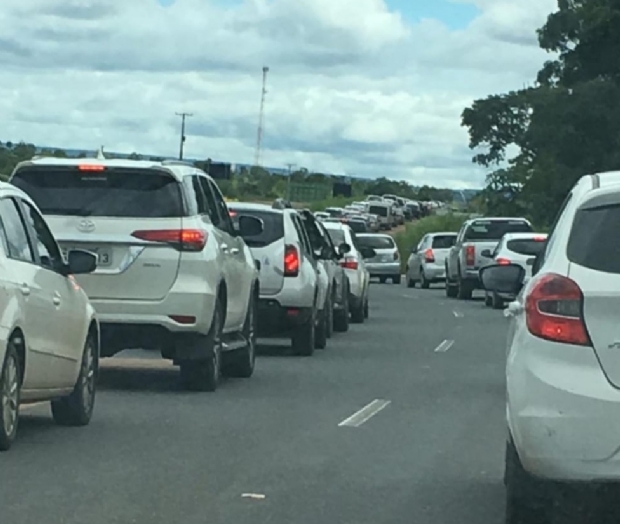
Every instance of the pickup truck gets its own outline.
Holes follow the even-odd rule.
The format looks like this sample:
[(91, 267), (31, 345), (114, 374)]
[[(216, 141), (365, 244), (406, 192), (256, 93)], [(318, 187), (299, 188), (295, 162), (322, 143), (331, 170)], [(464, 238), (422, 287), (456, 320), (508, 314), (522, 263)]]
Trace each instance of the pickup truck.
[(472, 298), (472, 294), (475, 289), (481, 289), (481, 284), (479, 278), (479, 269), (485, 262), (482, 252), (488, 249), (493, 251), (497, 244), (506, 233), (519, 233), (534, 232), (531, 223), (524, 218), (486, 217), (467, 220), (461, 227), (454, 245), (450, 250), (446, 259), (446, 296), (463, 300), (468, 300)]

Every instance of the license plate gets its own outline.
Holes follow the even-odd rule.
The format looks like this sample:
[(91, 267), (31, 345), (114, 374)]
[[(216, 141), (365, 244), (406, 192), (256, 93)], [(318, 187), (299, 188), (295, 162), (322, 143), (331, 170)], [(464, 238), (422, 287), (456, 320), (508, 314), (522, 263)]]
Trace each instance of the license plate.
[(110, 265), (112, 257), (110, 249), (102, 248), (97, 248), (89, 247), (87, 248), (63, 248), (63, 257), (67, 260), (68, 251), (71, 249), (84, 249), (91, 252), (95, 253), (98, 257), (98, 267), (105, 267)]

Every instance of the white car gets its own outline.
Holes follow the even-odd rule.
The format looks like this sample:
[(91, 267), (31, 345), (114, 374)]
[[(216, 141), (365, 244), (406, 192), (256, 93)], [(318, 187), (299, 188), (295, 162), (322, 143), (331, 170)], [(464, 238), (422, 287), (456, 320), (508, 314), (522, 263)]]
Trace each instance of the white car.
[(221, 374), (237, 377), (251, 377), (255, 363), (255, 313), (259, 291), (258, 272), (254, 259), (242, 236), (260, 231), (263, 225), (256, 218), (245, 217), (234, 227), (221, 193), (212, 179), (192, 165), (177, 161), (166, 162), (94, 159), (36, 158), (16, 166), (11, 182), (25, 191), (38, 204), (60, 244), (65, 249), (80, 247), (98, 253), (99, 264), (95, 273), (77, 278), (96, 309), (101, 326), (101, 354), (106, 357), (128, 348), (156, 349), (180, 367), (181, 380), (188, 390), (215, 391)]
[(328, 277), (325, 268), (319, 264), (299, 213), (293, 209), (277, 209), (266, 205), (247, 203), (229, 203), (232, 214), (244, 214), (253, 216), (263, 221), (264, 227), (262, 233), (246, 239), (255, 259), (259, 261), (261, 269), (260, 275), (259, 326), (261, 336), (271, 337), (290, 336), (293, 351), (299, 356), (311, 356), (317, 348), (324, 348), (326, 344), (326, 318), (324, 314), (329, 285)]
[(373, 248), (361, 248), (355, 240), (355, 234), (348, 225), (337, 222), (330, 222), (326, 221), (323, 224), (342, 257), (341, 264), (344, 268), (349, 282), (349, 305), (352, 323), (363, 323), (369, 315), (369, 288), (370, 276), (363, 259), (375, 257), (376, 253)]
[[(525, 269), (519, 264), (493, 265), (483, 269), (481, 275), (485, 289), (515, 294), (518, 298), (509, 304), (505, 313), (510, 319), (506, 372), (508, 437), (506, 454), (507, 524), (521, 524), (555, 521), (554, 514), (563, 512), (562, 499), (553, 500), (554, 486), (570, 485), (571, 499), (590, 492), (590, 487), (620, 482), (619, 441), (620, 427), (620, 333), (618, 320), (620, 311), (620, 245), (617, 234), (620, 217), (620, 172), (583, 176), (572, 189), (564, 202), (548, 237), (545, 248), (534, 261), (531, 279), (524, 284)], [(596, 516), (590, 515), (587, 522), (599, 522)], [(601, 507), (601, 514), (609, 512), (610, 507)]]
[(428, 289), (432, 283), (441, 282), (445, 282), (445, 262), (451, 248), (455, 243), (458, 234), (454, 232), (437, 232), (425, 235), (417, 246), (413, 248), (408, 260), (407, 265), (406, 277), (408, 287), (413, 289), (418, 281), (422, 289)]
[[(525, 278), (531, 278), (531, 265), (534, 258), (544, 249), (547, 235), (542, 233), (507, 233), (502, 238), (494, 250), (486, 249), (481, 252), (481, 256), (485, 259), (482, 263), (482, 267), (495, 264), (503, 265), (514, 264), (521, 265), (525, 271)], [(503, 309), (506, 302), (514, 299), (516, 297), (506, 294), (485, 291), (485, 305), (497, 309)]]
[(0, 338), (0, 451), (8, 450), (16, 438), (20, 404), (50, 400), (54, 420), (60, 425), (82, 426), (88, 424), (93, 413), (99, 356), (99, 327), (95, 312), (84, 292), (72, 275), (92, 272), (96, 268), (97, 258), (93, 253), (80, 250), (70, 250), (66, 260), (36, 205), (25, 193), (7, 183), (0, 183), (0, 292), (2, 296)]

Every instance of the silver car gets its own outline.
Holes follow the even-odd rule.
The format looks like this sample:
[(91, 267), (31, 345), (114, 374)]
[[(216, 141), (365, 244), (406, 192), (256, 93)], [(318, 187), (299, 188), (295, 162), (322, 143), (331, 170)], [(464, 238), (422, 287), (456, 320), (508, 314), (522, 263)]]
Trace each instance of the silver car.
[(406, 273), (407, 283), (408, 287), (413, 288), (418, 281), (422, 289), (428, 289), (432, 283), (445, 282), (445, 261), (450, 249), (455, 243), (458, 234), (454, 232), (437, 232), (425, 235), (417, 246), (413, 248), (408, 260)]
[(393, 238), (389, 235), (385, 234), (368, 233), (366, 234), (357, 234), (358, 243), (362, 247), (368, 247), (374, 249), (375, 256), (365, 261), (367, 270), (368, 270), (371, 278), (378, 277), (381, 283), (385, 283), (389, 277), (394, 284), (400, 284), (401, 280), (401, 266), (399, 252)]

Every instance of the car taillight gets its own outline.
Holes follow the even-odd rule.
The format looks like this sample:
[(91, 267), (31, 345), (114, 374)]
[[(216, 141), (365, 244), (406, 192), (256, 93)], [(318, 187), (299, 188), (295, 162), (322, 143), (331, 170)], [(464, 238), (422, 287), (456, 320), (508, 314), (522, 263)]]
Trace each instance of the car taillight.
[(93, 171), (98, 172), (105, 171), (106, 167), (103, 165), (96, 165), (98, 164), (92, 165), (83, 164), (78, 166), (78, 170), (80, 171), (93, 172)]
[(469, 266), (474, 266), (475, 264), (475, 246), (473, 245), (468, 245), (466, 248), (466, 264)]
[(357, 259), (353, 257), (347, 257), (341, 262), (341, 266), (346, 269), (357, 270), (359, 266), (359, 263)]
[(586, 346), (592, 345), (583, 317), (583, 294), (577, 283), (566, 277), (556, 274), (546, 274), (538, 279), (526, 299), (525, 307), (527, 326), (532, 335), (548, 340), (562, 343)]
[(499, 257), (495, 260), (497, 264), (502, 265), (509, 265), (513, 262), (510, 259), (502, 257)]
[(435, 261), (435, 259), (433, 250), (430, 248), (426, 250), (425, 253), (424, 258), (425, 256), (425, 262), (430, 263), (436, 262)]
[(130, 235), (138, 239), (147, 241), (165, 243), (169, 244), (176, 249), (180, 251), (186, 251), (197, 252), (203, 250), (208, 240), (208, 235), (206, 231), (199, 229), (167, 229), (165, 230), (139, 230), (135, 231)]
[(295, 246), (291, 245), (287, 245), (285, 248), (284, 263), (284, 277), (295, 277), (299, 275), (300, 262), (299, 251)]
[(548, 239), (546, 237), (542, 236), (535, 236), (533, 240), (537, 242), (544, 242)]

